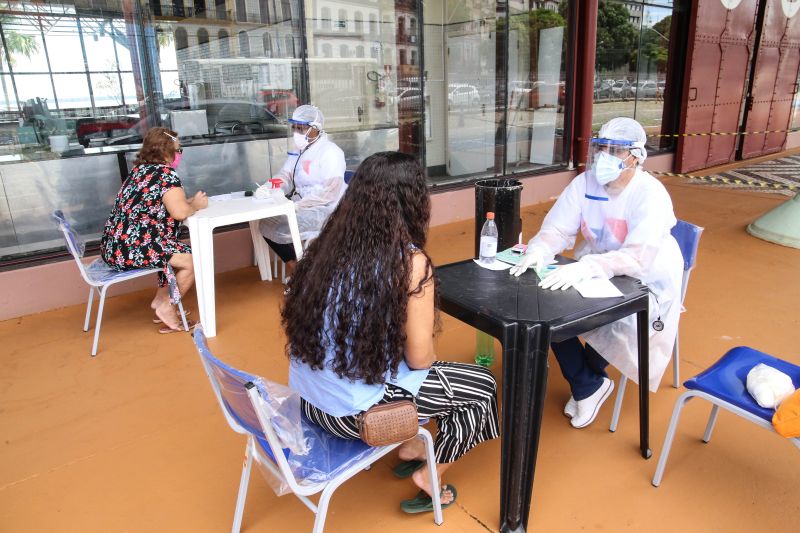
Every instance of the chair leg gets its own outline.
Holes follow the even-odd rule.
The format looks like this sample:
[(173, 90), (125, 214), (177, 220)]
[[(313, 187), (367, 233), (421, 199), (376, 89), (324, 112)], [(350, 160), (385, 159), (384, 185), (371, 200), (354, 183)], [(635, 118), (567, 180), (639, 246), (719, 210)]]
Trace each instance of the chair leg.
[(434, 521), (437, 526), (443, 524), (443, 518), (440, 497), (440, 488), (439, 483), (432, 437), (426, 429), (420, 427), (417, 437), (422, 439), (425, 445), (426, 453), (426, 461), (431, 483), (432, 491), (432, 501), (434, 509)]
[(103, 314), (106, 292), (109, 286), (105, 284), (100, 291), (99, 306), (98, 305), (97, 317), (95, 327), (95, 332), (92, 350), (91, 354), (93, 357), (96, 356), (97, 352), (99, 337), (101, 326)]
[(677, 389), (680, 387), (680, 381), (679, 362), (680, 358), (679, 353), (679, 331), (676, 335), (675, 342), (673, 350), (673, 387)]
[(681, 395), (676, 402), (666, 435), (657, 467), (652, 483), (653, 487), (658, 487), (661, 482), (672, 443), (682, 409), (688, 401), (695, 397), (691, 391)]
[(623, 374), (620, 379), (617, 395), (616, 396), (614, 408), (610, 425), (609, 430), (611, 432), (615, 432), (617, 428), (618, 423), (627, 382), (627, 379)]
[(187, 322), (186, 316), (183, 305), (182, 304), (182, 300), (178, 300), (178, 306), (184, 329), (184, 331), (189, 331), (188, 320)]
[(94, 286), (90, 286), (87, 307), (84, 324), (83, 331), (88, 332), (89, 328), (92, 308), (94, 292), (96, 290)]
[(245, 502), (247, 495), (247, 490), (253, 461), (252, 442), (248, 441), (245, 460), (240, 480), (239, 492), (238, 493), (234, 518), (232, 529), (232, 533), (240, 533), (241, 524)]
[(712, 408), (704, 434), (703, 439), (705, 443), (709, 443), (716, 421), (719, 410), (719, 406), (715, 404)]

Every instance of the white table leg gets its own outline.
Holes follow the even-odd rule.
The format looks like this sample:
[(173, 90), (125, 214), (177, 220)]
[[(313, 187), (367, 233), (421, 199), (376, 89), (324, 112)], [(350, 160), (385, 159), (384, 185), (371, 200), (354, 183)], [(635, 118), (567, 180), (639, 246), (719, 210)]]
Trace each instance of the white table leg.
[(197, 220), (190, 219), (186, 222), (189, 229), (195, 280), (195, 288), (198, 305), (199, 319), (201, 324), (205, 326), (207, 319), (204, 304), (203, 261), (203, 256), (205, 252), (203, 245), (203, 241), (200, 235), (200, 228)]
[(262, 281), (272, 281), (272, 276), (269, 258), (268, 246), (261, 235), (259, 228), (259, 220), (249, 222), (251, 237), (253, 243), (254, 253)]
[(213, 229), (207, 220), (202, 220), (200, 224), (200, 237), (203, 242), (202, 275), (203, 307), (205, 311), (205, 316), (202, 323), (206, 337), (216, 337), (215, 289)]
[(288, 223), (294, 247), (297, 260), (300, 260), (303, 252), (296, 215), (293, 204), (287, 214)]

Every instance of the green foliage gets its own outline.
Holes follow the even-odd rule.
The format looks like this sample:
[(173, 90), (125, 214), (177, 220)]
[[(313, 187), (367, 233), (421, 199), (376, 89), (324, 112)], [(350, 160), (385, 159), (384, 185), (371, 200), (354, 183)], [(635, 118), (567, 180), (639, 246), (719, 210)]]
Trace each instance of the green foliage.
[(599, 4), (597, 24), (597, 57), (596, 61), (598, 70), (614, 70), (621, 66), (628, 65), (638, 44), (639, 33), (636, 27), (630, 23), (628, 10), (621, 4), (607, 0), (601, 0)]
[[(6, 48), (0, 46), (0, 60), (5, 59), (12, 67), (15, 63), (15, 56), (24, 56), (29, 58), (38, 51), (38, 44), (33, 36), (25, 35), (12, 30), (4, 30)], [(5, 16), (0, 16), (0, 25), (6, 26), (15, 19), (11, 17)]]
[(671, 16), (668, 16), (653, 25), (652, 29), (648, 28), (643, 29), (640, 48), (640, 53), (641, 59), (640, 70), (644, 68), (649, 72), (654, 69), (661, 74), (666, 71), (669, 43), (668, 39), (671, 23)]

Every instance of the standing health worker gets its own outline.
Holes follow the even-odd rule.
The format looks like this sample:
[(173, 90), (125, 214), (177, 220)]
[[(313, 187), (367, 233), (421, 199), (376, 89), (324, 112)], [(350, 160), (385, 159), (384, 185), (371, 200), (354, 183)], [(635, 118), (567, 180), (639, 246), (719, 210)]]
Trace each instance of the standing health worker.
[[(344, 177), (346, 165), (343, 151), (329, 139), (324, 131), (324, 118), (322, 112), (314, 105), (301, 105), (295, 109), (289, 121), (292, 137), (296, 150), (289, 151), (287, 159), (277, 176), (283, 181), (281, 188), (288, 198), (294, 202), (301, 241), (318, 235), (328, 217), (338, 204), (346, 188)], [(268, 244), (286, 264), (289, 272), (293, 271), (296, 258), (288, 223), (282, 216), (260, 220), (260, 230)]]
[[(519, 276), (531, 266), (541, 268), (557, 254), (573, 247), (579, 230), (584, 239), (575, 252), (576, 262), (560, 267), (539, 283), (542, 288), (566, 289), (584, 280), (625, 275), (639, 279), (650, 288), (649, 338), (650, 390), (656, 391), (670, 358), (678, 327), (683, 260), (678, 244), (670, 232), (676, 221), (671, 200), (664, 186), (640, 167), (647, 156), (645, 148), (646, 134), (639, 122), (629, 118), (616, 118), (603, 125), (598, 134), (590, 143), (589, 169), (575, 178), (562, 193), (544, 220), (540, 231), (529, 243), (526, 255), (510, 273)], [(630, 316), (584, 334), (585, 346), (576, 337), (551, 345), (572, 394), (563, 411), (574, 428), (583, 428), (593, 422), (601, 406), (613, 391), (614, 384), (604, 370), (610, 362), (628, 378), (638, 383), (637, 331), (635, 317)]]

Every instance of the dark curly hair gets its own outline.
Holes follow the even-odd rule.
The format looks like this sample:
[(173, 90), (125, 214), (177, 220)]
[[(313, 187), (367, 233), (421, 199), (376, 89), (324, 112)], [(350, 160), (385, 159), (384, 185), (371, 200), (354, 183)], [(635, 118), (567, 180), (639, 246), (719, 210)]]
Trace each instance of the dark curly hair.
[(175, 139), (178, 139), (178, 135), (175, 131), (161, 127), (154, 127), (147, 131), (143, 140), (143, 144), (134, 161), (135, 165), (150, 163), (151, 164), (162, 164), (169, 165), (174, 160), (176, 149), (176, 143)]
[[(434, 295), (436, 288), (432, 262), (424, 249), (430, 217), (430, 201), (423, 169), (415, 157), (397, 152), (381, 152), (370, 156), (359, 166), (338, 206), (333, 212), (319, 235), (304, 253), (288, 283), (288, 292), (282, 311), (282, 323), (287, 335), (287, 353), (291, 359), (322, 370), (329, 348), (334, 352), (331, 368), (340, 377), (372, 384), (383, 383), (388, 369), (394, 377), (404, 356), (406, 315), (409, 295), (420, 293), (432, 279)], [(420, 252), (426, 259), (427, 273), (417, 287), (409, 290), (412, 271), (412, 256)]]

